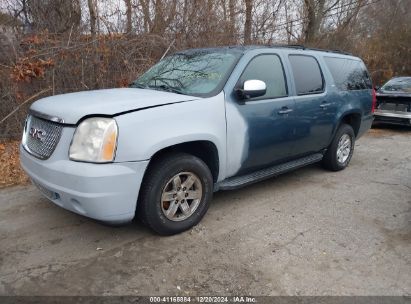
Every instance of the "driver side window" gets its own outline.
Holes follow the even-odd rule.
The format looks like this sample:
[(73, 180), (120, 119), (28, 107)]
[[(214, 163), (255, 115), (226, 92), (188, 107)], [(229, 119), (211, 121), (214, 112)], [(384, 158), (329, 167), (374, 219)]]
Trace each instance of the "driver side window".
[(266, 54), (264, 55), (259, 55), (253, 58), (248, 64), (240, 78), (238, 82), (242, 85), (246, 80), (260, 80), (265, 82), (267, 87), (266, 94), (262, 96), (253, 99), (267, 99), (283, 97), (287, 96), (287, 89), (283, 67), (280, 59), (277, 55), (271, 54)]

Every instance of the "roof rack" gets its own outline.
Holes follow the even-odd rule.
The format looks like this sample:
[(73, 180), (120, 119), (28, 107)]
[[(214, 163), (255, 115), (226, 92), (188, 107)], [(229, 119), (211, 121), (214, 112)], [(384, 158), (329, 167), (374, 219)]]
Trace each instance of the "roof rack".
[(352, 55), (351, 53), (340, 50), (335, 49), (331, 50), (327, 49), (315, 48), (307, 47), (303, 45), (295, 44), (272, 44), (274, 45), (269, 45), (269, 47), (277, 48), (279, 47), (284, 48), (288, 48), (305, 50), (322, 51), (322, 52), (337, 53), (347, 55)]
[(303, 45), (295, 44), (276, 44), (266, 45), (263, 44), (259, 45), (234, 45), (222, 47), (197, 48), (193, 49), (184, 50), (176, 52), (177, 53), (183, 53), (187, 51), (191, 51), (209, 49), (219, 49), (223, 48), (234, 49), (238, 49), (243, 51), (248, 49), (248, 50), (252, 49), (261, 48), (286, 48), (291, 49), (308, 50), (326, 52), (331, 53), (335, 53), (353, 56), (351, 53), (342, 51), (340, 50), (334, 50), (315, 48), (307, 47)]

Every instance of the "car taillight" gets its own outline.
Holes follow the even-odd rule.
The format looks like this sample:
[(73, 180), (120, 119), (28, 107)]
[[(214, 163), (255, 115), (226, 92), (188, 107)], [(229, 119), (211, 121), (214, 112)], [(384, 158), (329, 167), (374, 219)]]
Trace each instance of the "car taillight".
[(375, 111), (377, 100), (376, 96), (376, 92), (374, 88), (372, 90), (372, 105), (371, 112), (374, 113)]

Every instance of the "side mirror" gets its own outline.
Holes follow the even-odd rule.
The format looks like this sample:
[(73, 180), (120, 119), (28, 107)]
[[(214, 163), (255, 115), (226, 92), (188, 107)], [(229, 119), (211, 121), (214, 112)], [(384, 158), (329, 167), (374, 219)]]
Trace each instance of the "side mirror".
[(243, 85), (243, 88), (238, 88), (235, 90), (239, 97), (239, 98), (243, 99), (247, 99), (261, 96), (265, 95), (266, 91), (266, 85), (264, 81), (258, 80), (246, 80)]
[(377, 91), (380, 89), (380, 86), (374, 86), (374, 90)]

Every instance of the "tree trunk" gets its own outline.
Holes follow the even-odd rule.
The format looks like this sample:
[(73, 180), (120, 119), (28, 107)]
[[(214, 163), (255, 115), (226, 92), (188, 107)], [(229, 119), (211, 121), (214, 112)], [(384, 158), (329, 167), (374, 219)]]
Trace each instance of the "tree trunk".
[(27, 8), (27, 0), (22, 0), (22, 11), (24, 18), (24, 31), (31, 30), (31, 24), (29, 20)]
[(236, 42), (235, 23), (235, 0), (229, 0), (229, 19), (230, 17), (229, 24), (229, 37), (230, 43), (234, 43)]
[(155, 34), (161, 35), (163, 34), (164, 24), (165, 22), (164, 17), (163, 6), (163, 2), (159, 0), (155, 0), (154, 9), (154, 18), (153, 25), (151, 31), (151, 32)]
[(244, 44), (251, 44), (251, 39), (252, 19), (252, 9), (253, 5), (252, 0), (245, 0), (246, 11), (245, 14), (244, 34)]
[(93, 71), (90, 76), (90, 87), (94, 89), (98, 89), (99, 87), (97, 73), (98, 75), (99, 66), (99, 62), (98, 45), (96, 40), (97, 30), (97, 9), (95, 0), (88, 0), (88, 5), (90, 17), (90, 29), (92, 41), (94, 49), (92, 63), (93, 65), (92, 69)]
[(95, 0), (88, 0), (88, 5), (90, 17), (90, 30), (92, 38), (94, 39), (96, 35), (96, 19), (97, 21), (96, 5)]
[[(204, 33), (206, 40), (205, 38), (206, 43), (210, 43), (211, 40), (212, 42), (213, 34), (214, 30), (215, 32), (215, 25), (210, 22), (205, 22), (205, 33)], [(207, 0), (207, 9), (206, 20), (212, 20), (213, 16), (214, 18), (213, 4), (213, 0)]]
[(304, 0), (304, 9), (306, 10), (307, 18), (307, 22), (304, 33), (306, 38), (304, 40), (306, 44), (310, 45), (315, 43), (319, 35), (322, 22), (324, 18), (324, 12), (325, 0), (317, 0), (317, 4), (315, 0)]
[(152, 24), (150, 16), (150, 0), (140, 0), (141, 5), (143, 13), (144, 25), (144, 29), (145, 33), (147, 33), (151, 31)]
[(293, 23), (294, 22), (290, 21), (288, 10), (288, 5), (286, 2), (284, 6), (285, 10), (286, 29), (287, 33), (287, 44), (290, 45), (291, 43), (291, 36)]
[(131, 33), (133, 29), (132, 28), (132, 7), (131, 0), (123, 0), (125, 1), (126, 9), (126, 15), (127, 19), (126, 28), (126, 33)]

